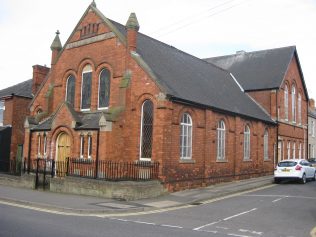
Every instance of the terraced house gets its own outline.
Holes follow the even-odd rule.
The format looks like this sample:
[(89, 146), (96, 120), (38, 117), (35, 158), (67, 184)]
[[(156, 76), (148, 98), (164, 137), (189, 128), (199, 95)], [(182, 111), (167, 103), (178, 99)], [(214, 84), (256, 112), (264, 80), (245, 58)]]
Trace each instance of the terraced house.
[[(238, 69), (219, 64), (217, 59), (202, 60), (152, 38), (139, 32), (139, 24), (135, 14), (131, 14), (125, 26), (105, 17), (92, 1), (64, 45), (60, 41), (58, 31), (51, 46), (52, 54), (51, 69), (31, 103), (30, 107), (31, 115), (25, 122), (25, 143), (24, 156), (28, 159), (39, 157), (63, 161), (66, 157), (73, 157), (83, 161), (98, 161), (102, 160), (138, 162), (140, 161), (159, 162), (159, 179), (170, 191), (210, 184), (216, 182), (271, 174), (273, 170), (278, 142), (284, 145), (288, 140), (296, 146), (295, 155), (304, 154), (303, 126), (307, 118), (307, 95), (295, 47), (265, 51), (258, 61), (250, 60), (249, 65), (230, 64)], [(271, 62), (270, 54), (277, 64)], [(274, 71), (269, 69), (274, 66)]]

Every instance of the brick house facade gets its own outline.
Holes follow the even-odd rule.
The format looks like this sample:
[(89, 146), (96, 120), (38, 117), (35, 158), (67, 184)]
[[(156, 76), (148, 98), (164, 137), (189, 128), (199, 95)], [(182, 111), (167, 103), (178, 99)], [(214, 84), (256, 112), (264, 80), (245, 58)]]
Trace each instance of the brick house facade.
[[(9, 164), (14, 165), (17, 158), (19, 163), (22, 157), (22, 153), (24, 141), (24, 122), (26, 118), (29, 114), (29, 105), (32, 100), (33, 96), (37, 90), (42, 81), (43, 81), (49, 70), (49, 68), (39, 65), (35, 65), (33, 68), (33, 79), (28, 80), (13, 86), (0, 90), (0, 131), (1, 140), (7, 140), (3, 146), (1, 142), (0, 159), (0, 165), (4, 171), (8, 171), (9, 167)], [(10, 131), (10, 136), (7, 131), (5, 131), (9, 129)], [(11, 171), (13, 171), (14, 167), (11, 167)]]
[[(265, 175), (273, 173), (275, 158), (275, 149), (278, 138), (278, 126), (272, 111), (277, 105), (270, 112), (263, 108), (275, 94), (274, 90), (262, 93), (251, 92), (247, 94), (240, 85), (232, 73), (210, 63), (187, 54), (138, 32), (139, 26), (135, 13), (131, 14), (125, 26), (108, 19), (98, 10), (94, 2), (87, 9), (65, 44), (61, 45), (58, 31), (51, 46), (52, 52), (51, 70), (32, 101), (30, 107), (31, 115), (25, 120), (25, 130), (24, 157), (28, 159), (40, 157), (62, 160), (69, 156), (84, 159), (120, 161), (158, 161), (160, 165), (159, 177), (162, 183), (171, 191), (206, 185), (217, 182)], [(262, 96), (262, 104), (254, 99)], [(302, 88), (302, 100), (307, 99)], [(302, 105), (302, 111), (307, 111)]]

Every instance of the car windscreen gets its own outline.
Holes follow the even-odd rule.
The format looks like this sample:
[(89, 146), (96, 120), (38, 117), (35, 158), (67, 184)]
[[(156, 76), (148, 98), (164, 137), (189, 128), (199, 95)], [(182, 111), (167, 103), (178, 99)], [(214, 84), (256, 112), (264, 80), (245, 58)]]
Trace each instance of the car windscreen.
[(280, 167), (293, 167), (298, 164), (296, 163), (298, 162), (291, 161), (287, 161), (285, 162), (281, 162), (277, 165)]

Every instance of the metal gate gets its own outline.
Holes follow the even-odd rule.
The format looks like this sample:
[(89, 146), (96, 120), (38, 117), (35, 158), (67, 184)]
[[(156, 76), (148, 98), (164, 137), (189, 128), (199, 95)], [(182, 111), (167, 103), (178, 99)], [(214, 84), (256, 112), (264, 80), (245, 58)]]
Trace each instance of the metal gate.
[(36, 164), (35, 165), (35, 169), (34, 171), (36, 176), (35, 185), (35, 189), (41, 188), (44, 190), (48, 188), (49, 190), (50, 178), (53, 177), (55, 172), (54, 169), (55, 165), (55, 161), (53, 160), (43, 159), (39, 158), (35, 160)]

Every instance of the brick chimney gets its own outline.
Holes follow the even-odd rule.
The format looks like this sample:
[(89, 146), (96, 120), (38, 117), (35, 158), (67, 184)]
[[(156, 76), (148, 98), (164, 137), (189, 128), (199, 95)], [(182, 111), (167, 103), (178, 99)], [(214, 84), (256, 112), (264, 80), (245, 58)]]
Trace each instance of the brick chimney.
[(136, 51), (137, 45), (137, 35), (139, 28), (139, 24), (135, 13), (131, 13), (128, 20), (126, 24), (127, 34), (127, 49), (130, 51)]
[(59, 36), (60, 33), (57, 29), (56, 35), (51, 45), (52, 55), (51, 60), (51, 64), (52, 66), (55, 65), (55, 64), (57, 60), (58, 55), (62, 48), (61, 42)]
[(33, 68), (33, 73), (32, 90), (32, 94), (35, 95), (39, 88), (42, 83), (46, 77), (49, 72), (50, 68), (49, 68), (45, 66), (38, 65), (34, 65)]
[(309, 108), (313, 110), (315, 110), (315, 103), (314, 99), (310, 99), (309, 102)]

